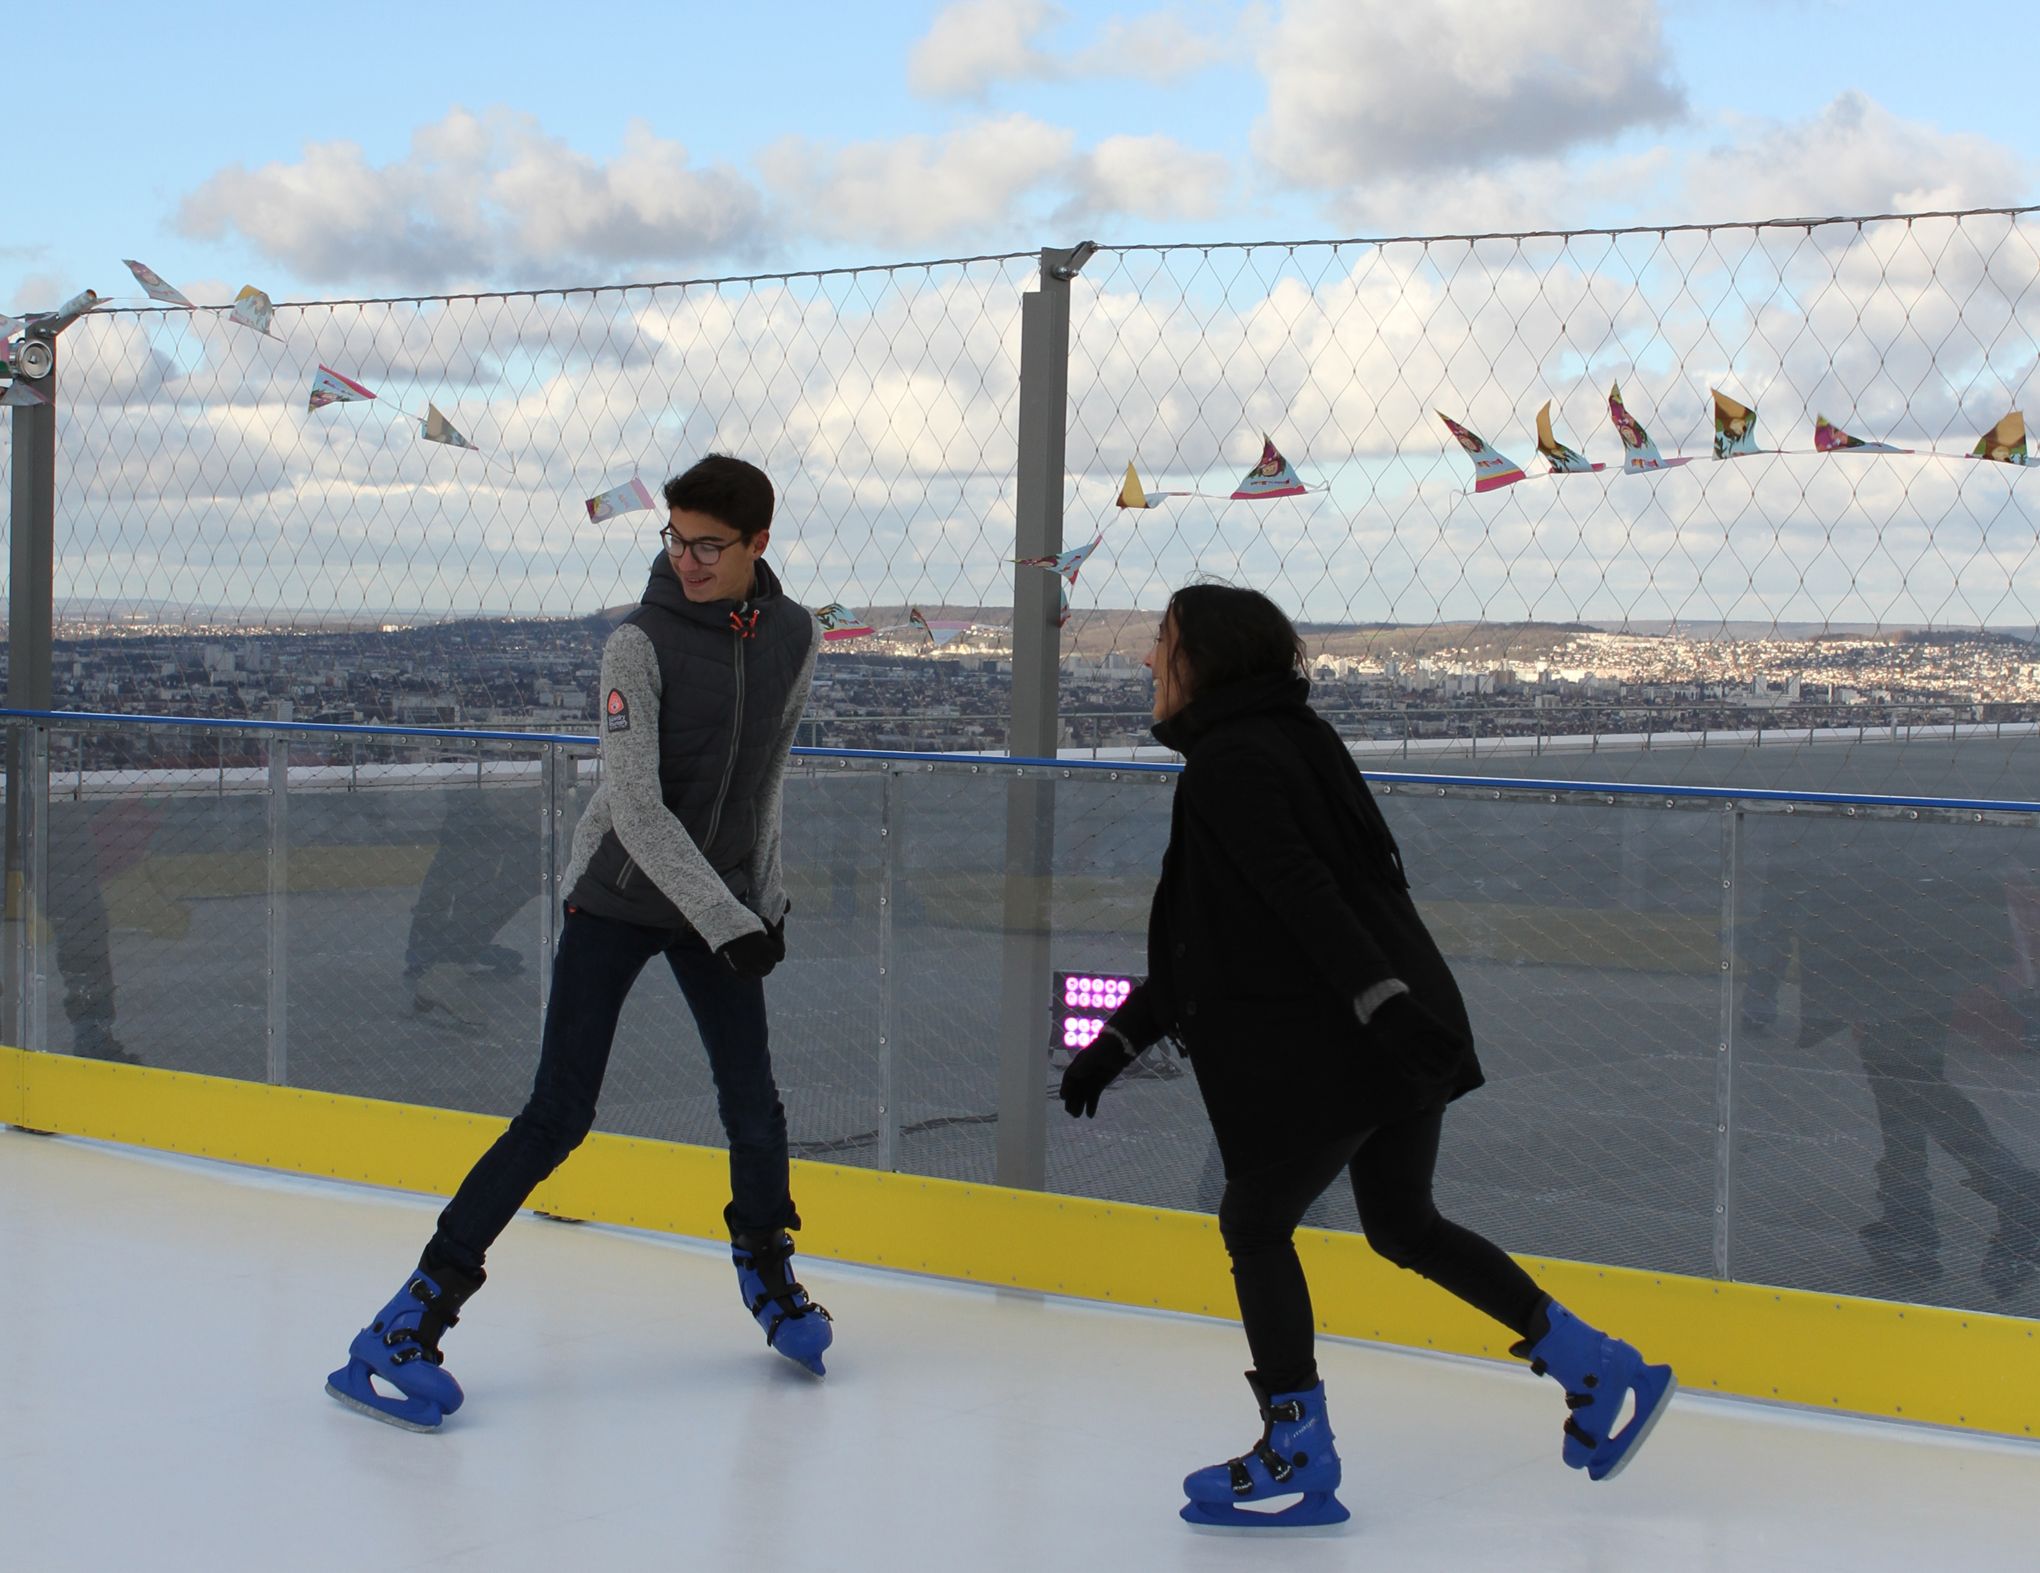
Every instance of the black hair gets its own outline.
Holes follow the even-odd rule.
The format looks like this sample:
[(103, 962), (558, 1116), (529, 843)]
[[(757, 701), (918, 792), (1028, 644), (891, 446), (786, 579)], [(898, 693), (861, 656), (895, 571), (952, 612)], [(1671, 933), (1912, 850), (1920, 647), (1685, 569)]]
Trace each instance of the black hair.
[(711, 453), (702, 458), (685, 472), (667, 481), (663, 490), (666, 508), (706, 514), (737, 531), (746, 542), (771, 526), (775, 503), (774, 488), (765, 474), (754, 465), (731, 456)]
[(1267, 596), (1254, 590), (1218, 583), (1197, 583), (1178, 589), (1170, 598), (1164, 620), (1173, 627), (1176, 673), (1192, 698), (1224, 685), (1248, 679), (1291, 676), (1306, 668), (1305, 645), (1288, 616)]

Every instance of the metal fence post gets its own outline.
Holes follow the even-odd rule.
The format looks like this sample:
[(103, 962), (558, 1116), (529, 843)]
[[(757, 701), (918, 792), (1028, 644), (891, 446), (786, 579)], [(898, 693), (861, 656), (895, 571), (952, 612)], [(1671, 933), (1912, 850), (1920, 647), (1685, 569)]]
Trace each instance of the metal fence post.
[(1741, 897), (1742, 809), (1732, 801), (1724, 805), (1721, 833), (1721, 909), (1719, 933), (1720, 979), (1715, 1091), (1716, 1112), (1714, 1198), (1713, 1269), (1716, 1279), (1727, 1281), (1732, 1278), (1735, 1211), (1734, 1145), (1737, 1132), (1734, 1114), (1735, 1022), (1737, 1006), (1737, 909)]
[(561, 796), (562, 760), (558, 744), (543, 744), (541, 759), (541, 791), (538, 856), (539, 906), (538, 1030), (542, 1041), (544, 1017), (548, 1007), (553, 959), (556, 950), (563, 892), (558, 888), (563, 877), (561, 838), (564, 812)]
[[(8, 658), (7, 705), (19, 709), (49, 709), (52, 701), (53, 561), (57, 371), (55, 335), (31, 329), (23, 343), (33, 340), (48, 350), (50, 367), (39, 380), (17, 378), (46, 401), (17, 406), (12, 409), (10, 500), (10, 570), (7, 641)], [(13, 725), (6, 736), (5, 885), (7, 914), (16, 927), (5, 952), (5, 986), (17, 1043), (41, 1048), (29, 1003), (32, 991), (35, 909), (29, 897), (31, 848), (26, 817), (34, 737), (40, 729)]]
[(886, 767), (881, 773), (880, 872), (878, 920), (880, 1019), (878, 1050), (880, 1078), (880, 1167), (888, 1172), (898, 1168), (899, 1108), (896, 1049), (899, 1038), (894, 937), (895, 878), (899, 840), (895, 770)]
[[(270, 1085), (288, 1084), (288, 935), (289, 883), (288, 792), (289, 734), (272, 731), (268, 743), (267, 826), (267, 1045), (265, 1078)], [(282, 701), (278, 706), (278, 720), (289, 720), (292, 706)]]
[[(1007, 795), (998, 1113), (993, 1180), (1000, 1185), (1039, 1190), (1045, 1179), (1046, 1110), (1045, 1097), (1047, 991), (1050, 973), (1050, 883), (1054, 830), (1054, 783), (1046, 773), (1032, 779), (1023, 771), (1009, 785)], [(1096, 248), (1087, 244), (1070, 250), (1043, 249), (1038, 288), (1023, 295), (1015, 505), (1015, 557), (1055, 556), (1063, 550), (1071, 280)], [(1012, 720), (1008, 736), (1008, 755), (1053, 758), (1060, 742), (1058, 679), (1060, 597), (1054, 575), (1016, 565), (1014, 582)]]
[[(50, 817), (49, 780), (49, 727), (37, 721), (29, 732), (23, 827), (27, 857), (22, 905), (26, 941), (24, 1046), (43, 1053), (49, 1050), (47, 973), (52, 945), (46, 913), (48, 890), (48, 852)], [(97, 878), (96, 870), (86, 871), (86, 877)]]

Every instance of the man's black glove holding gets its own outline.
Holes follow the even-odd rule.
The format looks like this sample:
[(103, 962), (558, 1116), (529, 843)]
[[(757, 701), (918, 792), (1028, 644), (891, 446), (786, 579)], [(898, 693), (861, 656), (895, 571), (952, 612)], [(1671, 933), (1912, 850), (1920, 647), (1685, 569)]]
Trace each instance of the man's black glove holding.
[(783, 918), (777, 923), (769, 925), (761, 932), (749, 932), (730, 940), (717, 949), (716, 953), (739, 977), (763, 979), (786, 955)]
[(1103, 1091), (1136, 1058), (1136, 1052), (1123, 1032), (1108, 1022), (1091, 1044), (1073, 1056), (1064, 1073), (1058, 1093), (1071, 1117), (1085, 1116), (1094, 1117)]

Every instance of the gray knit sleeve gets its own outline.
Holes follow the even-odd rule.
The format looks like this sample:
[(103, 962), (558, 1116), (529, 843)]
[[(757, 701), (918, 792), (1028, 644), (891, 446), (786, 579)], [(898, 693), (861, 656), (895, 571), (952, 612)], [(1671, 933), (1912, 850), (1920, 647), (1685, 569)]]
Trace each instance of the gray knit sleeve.
[(607, 804), (612, 825), (626, 852), (712, 948), (762, 926), (757, 916), (733, 896), (679, 819), (666, 807), (661, 787), (658, 721), (662, 684), (654, 645), (642, 629), (626, 622), (605, 642), (600, 691), (621, 695), (624, 726), (617, 727), (613, 717), (605, 721), (601, 743)]
[(773, 759), (759, 808), (757, 837), (749, 863), (749, 885), (757, 912), (768, 923), (776, 923), (783, 916), (786, 904), (781, 865), (783, 786), (791, 755), (808, 701), (821, 637), (821, 627), (809, 613), (810, 638), (806, 656), (790, 691), (775, 744)]

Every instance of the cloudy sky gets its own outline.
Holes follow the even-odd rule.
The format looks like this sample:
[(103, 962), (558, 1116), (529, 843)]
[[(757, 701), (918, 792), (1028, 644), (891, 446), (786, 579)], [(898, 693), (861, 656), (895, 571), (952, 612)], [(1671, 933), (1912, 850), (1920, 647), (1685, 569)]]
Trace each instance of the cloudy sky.
[[(227, 618), (296, 611), (571, 613), (636, 595), (655, 517), (589, 524), (580, 499), (713, 446), (756, 457), (783, 489), (774, 560), (809, 604), (1009, 603), (1019, 298), (1035, 281), (1027, 260), (633, 291), (582, 288), (1010, 253), (1092, 237), (1107, 246), (1074, 291), (1067, 538), (1105, 531), (1078, 606), (1149, 607), (1197, 572), (1268, 586), (1313, 619), (1700, 619), (2040, 625), (2039, 473), (1952, 459), (1822, 460), (1799, 453), (1641, 477), (1531, 482), (1477, 499), (1434, 411), (1467, 420), (1521, 462), (1543, 399), (1567, 439), (1606, 459), (1611, 381), (1668, 452), (1707, 451), (1711, 386), (1760, 406), (1764, 442), (1804, 451), (1817, 414), (1869, 435), (1958, 456), (2040, 379), (2040, 219), (1542, 240), (1151, 252), (1143, 244), (1387, 237), (2014, 206), (2035, 197), (2029, 58), (2023, 12), (1971, 6), (1957, 28), (1877, 0), (1283, 0), (1138, 9), (1014, 0), (873, 8), (602, 5), (598, 30), (557, 4), (435, 11), (368, 0), (345, 7), (257, 13), (205, 4), (78, 23), (43, 6), (9, 18), (16, 149), (0, 241), (0, 311), (51, 304), (83, 286), (132, 296), (120, 258), (140, 257), (203, 303), (253, 281), (282, 303), (548, 287), (537, 298), (285, 308), (267, 339), (203, 313), (101, 312), (64, 339), (57, 593), (72, 603), (168, 602)], [(1278, 505), (1223, 502), (1269, 431), (1318, 491)], [(323, 362), (377, 387), (381, 402), (307, 413), (304, 389)], [(1151, 485), (1219, 493), (1128, 516), (1111, 505), (1130, 459)], [(411, 421), (434, 402), (481, 451), (421, 444)]]
[(123, 287), (117, 260), (132, 254), (213, 299), (252, 278), (279, 299), (346, 292), (422, 292), (475, 284), (595, 283), (1013, 250), (1066, 241), (1326, 237), (2018, 204), (2035, 193), (2031, 50), (1989, 45), (2027, 35), (2025, 8), (1988, 0), (1945, 22), (1898, 0), (1208, 0), (1148, 8), (1067, 0), (969, 0), (860, 6), (787, 0), (769, 9), (611, 0), (581, 17), (552, 0), (434, 8), (383, 0), (253, 11), (200, 0), (165, 10), (117, 0), (83, 15), (55, 6), (17, 7), (6, 28), (15, 148), (0, 242), (0, 309), (43, 305), (82, 286)]

